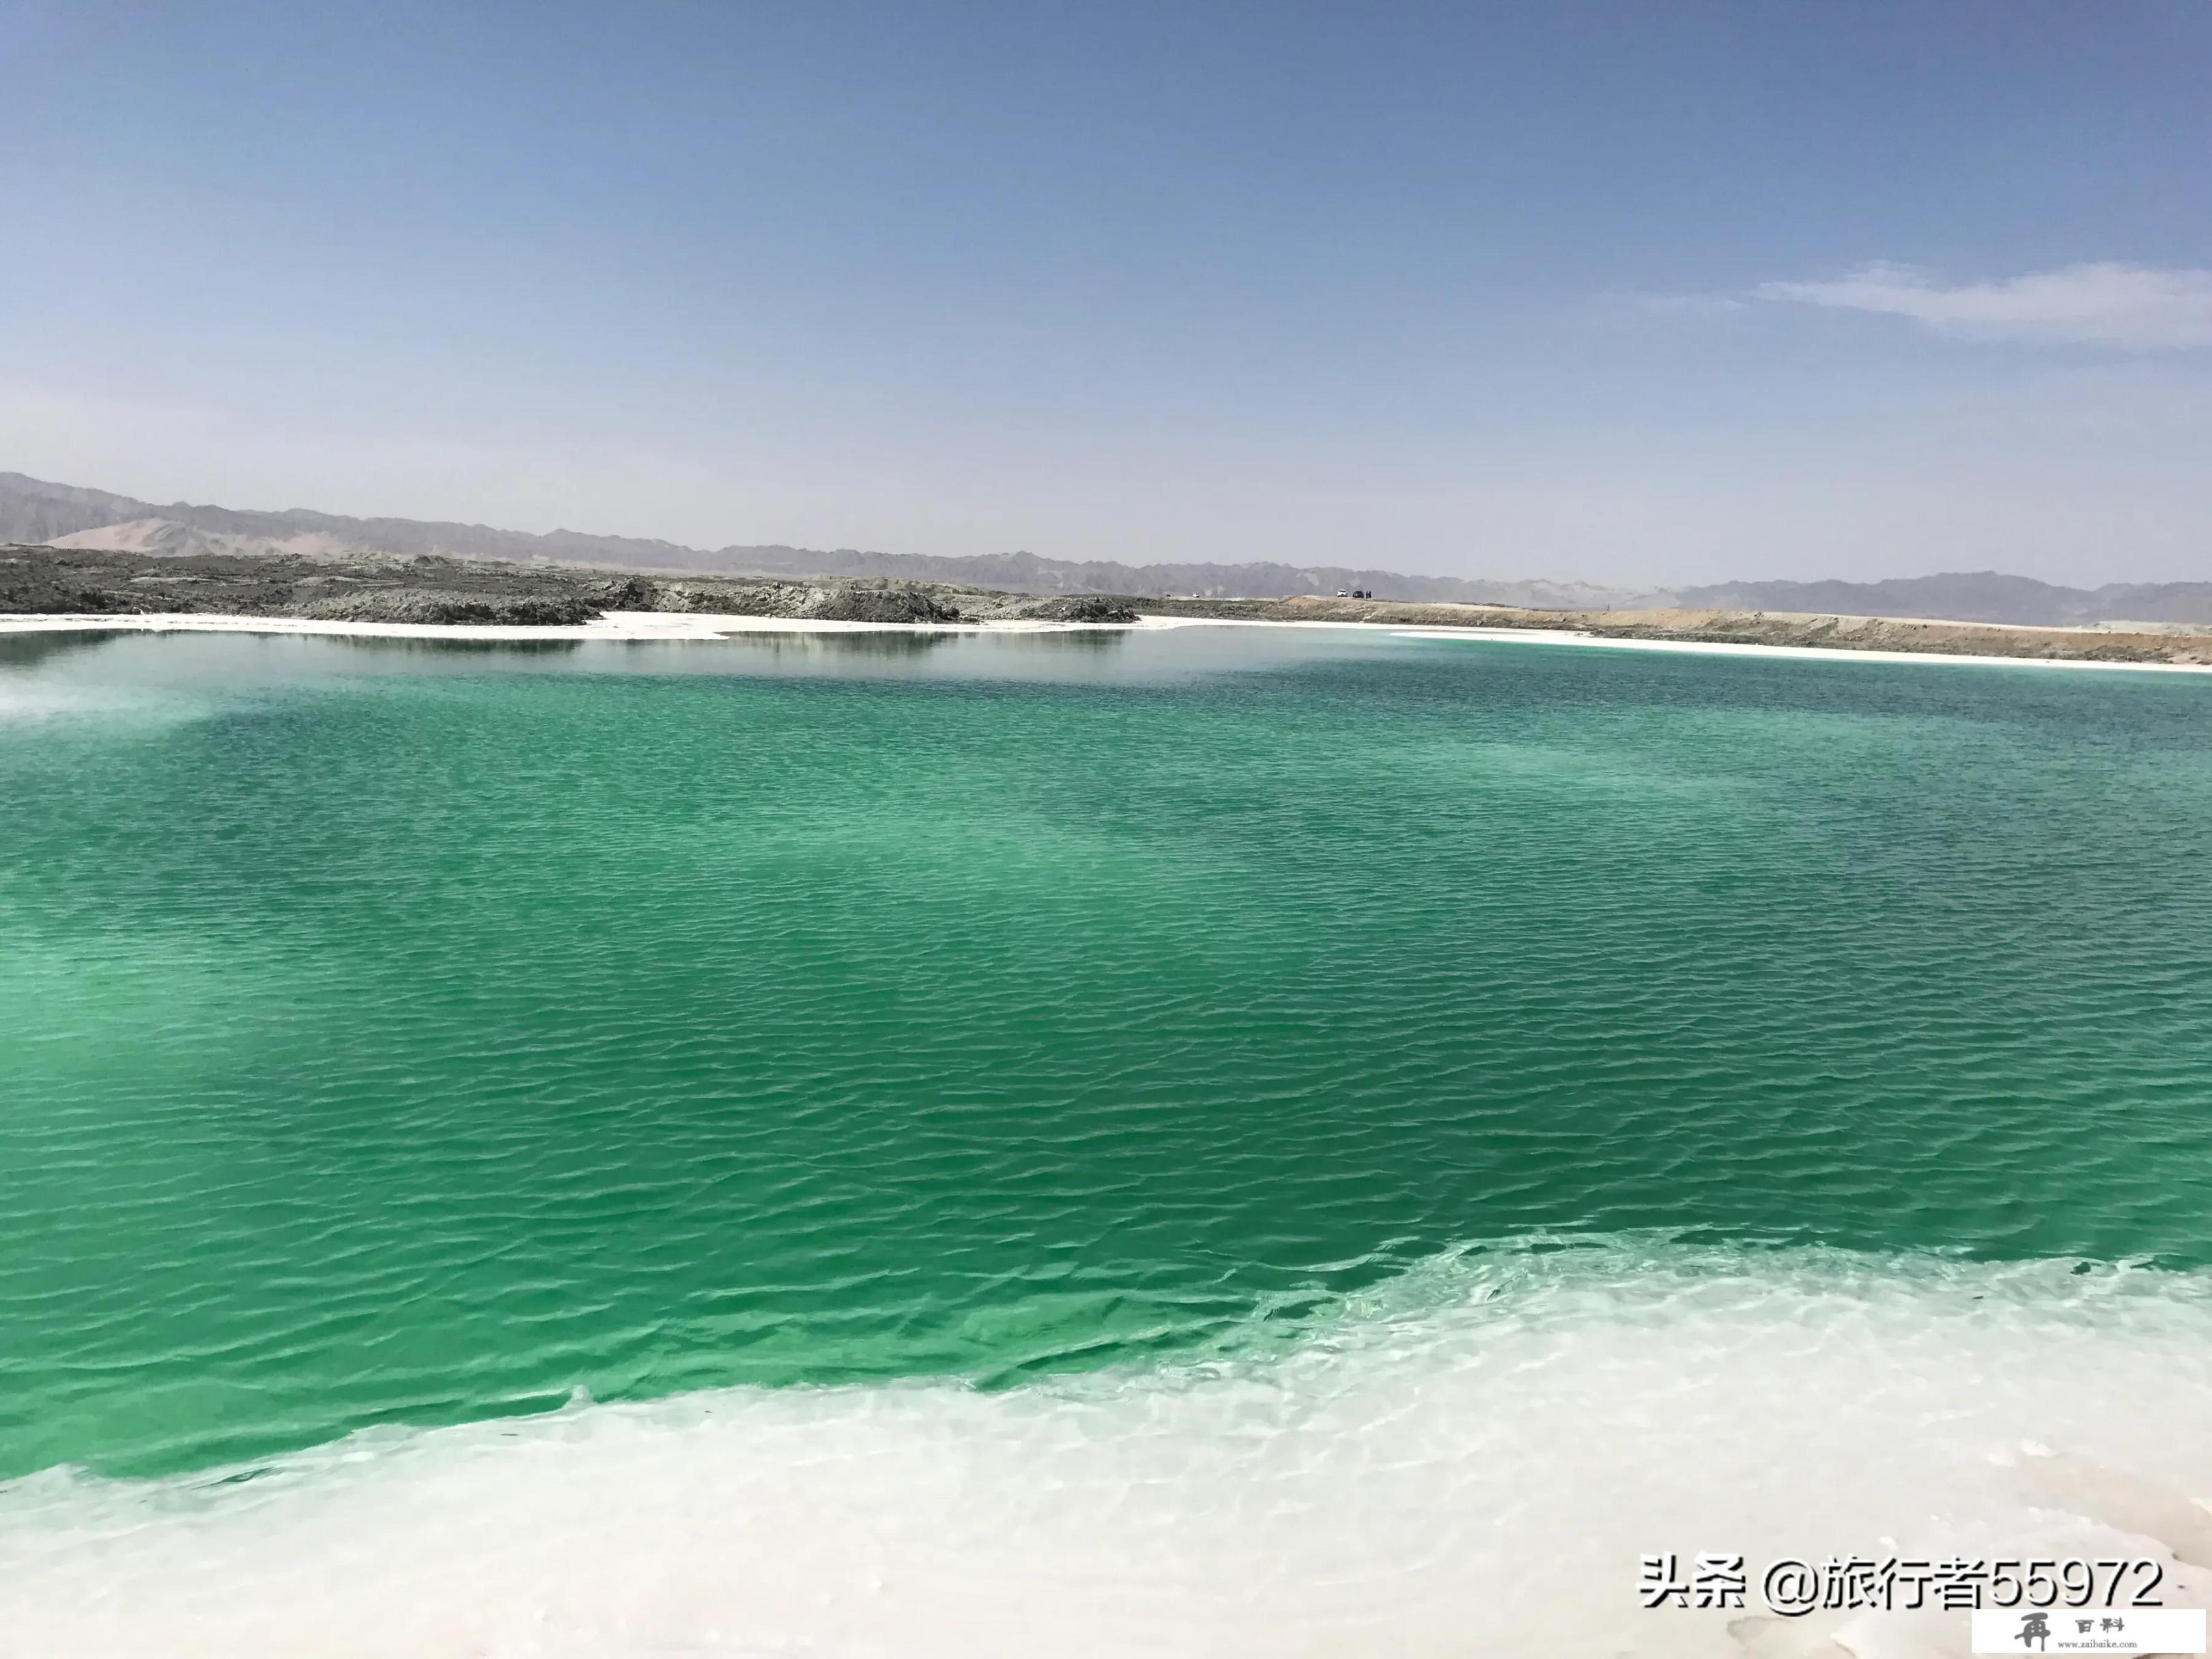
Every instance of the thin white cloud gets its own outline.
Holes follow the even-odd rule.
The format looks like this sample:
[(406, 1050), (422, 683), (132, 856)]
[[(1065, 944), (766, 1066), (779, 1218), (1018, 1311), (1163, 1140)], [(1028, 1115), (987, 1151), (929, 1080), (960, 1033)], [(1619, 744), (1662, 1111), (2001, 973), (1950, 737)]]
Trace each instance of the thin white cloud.
[(1905, 316), (1942, 332), (1984, 339), (2093, 343), (2148, 350), (2212, 346), (2212, 270), (2154, 268), (2104, 262), (2081, 264), (2000, 281), (1954, 284), (1926, 270), (1888, 263), (1869, 264), (1837, 280), (1766, 283), (1754, 291), (1760, 299)]
[(1719, 315), (1742, 311), (1748, 302), (1735, 295), (1697, 294), (1640, 294), (1626, 296), (1626, 302), (1638, 312), (1662, 316), (1692, 316)]

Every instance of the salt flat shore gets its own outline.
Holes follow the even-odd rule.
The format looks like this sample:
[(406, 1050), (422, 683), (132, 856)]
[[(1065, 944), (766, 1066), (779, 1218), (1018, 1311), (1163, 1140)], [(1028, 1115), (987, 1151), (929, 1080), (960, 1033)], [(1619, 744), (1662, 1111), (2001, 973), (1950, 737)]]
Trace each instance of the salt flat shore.
[[(2064, 656), (1771, 644), (1679, 637), (1607, 635), (1566, 627), (1405, 627), (1382, 621), (1140, 615), (1132, 623), (1092, 623), (1014, 617), (930, 624), (733, 614), (611, 611), (577, 624), (416, 623), (188, 612), (40, 614), (0, 613), (0, 635), (98, 632), (214, 633), (514, 642), (715, 642), (749, 634), (873, 634), (919, 632), (1003, 635), (1076, 632), (1172, 630), (1203, 627), (1259, 628), (1376, 633), (1406, 639), (1555, 645), (1765, 658), (1894, 663), (1935, 663), (2212, 674), (2212, 661), (2129, 659), (2084, 655)], [(2102, 638), (2101, 630), (2067, 630)]]
[(428, 623), (190, 612), (35, 614), (0, 614), (0, 634), (101, 631), (216, 633), (524, 642), (568, 641), (714, 641), (747, 633), (857, 634), (933, 632), (1021, 634), (1112, 629), (1160, 624), (1160, 619), (1139, 619), (1135, 623), (1102, 623), (1020, 618), (917, 623), (718, 613), (674, 613), (611, 611), (574, 624)]
[(2212, 672), (2212, 629), (2118, 622), (2092, 627), (2023, 626), (1926, 619), (1695, 610), (1577, 611), (1310, 596), (1250, 599), (1076, 594), (1042, 596), (929, 582), (631, 572), (436, 557), (205, 555), (170, 557), (109, 550), (0, 545), (0, 632), (219, 631), (488, 641), (712, 641), (753, 632), (823, 633), (913, 630), (1001, 633), (1212, 625), (1377, 629), (1418, 638), (1492, 640), (1882, 661), (1979, 660), (2061, 665)]
[(2212, 662), (2114, 660), (2094, 658), (1948, 653), (1929, 650), (1886, 650), (1733, 642), (1686, 639), (1610, 637), (1580, 632), (1561, 633), (1534, 629), (1495, 629), (1473, 628), (1452, 630), (1415, 629), (1393, 629), (1397, 637), (1444, 640), (1474, 639), (1527, 642), (1553, 642), (1611, 648), (1771, 658), (1916, 664), (1929, 663), (2212, 674)]
[(1435, 637), (1572, 637), (1577, 642), (1651, 648), (1749, 650), (1883, 660), (1935, 657), (2117, 666), (2212, 667), (2212, 626), (2200, 629), (2117, 622), (2096, 627), (2034, 626), (1917, 618), (1680, 609), (1559, 611), (1466, 604), (1412, 603), (1306, 597), (1269, 601), (1140, 600), (1147, 611), (1220, 620), (1331, 621), (1381, 624)]

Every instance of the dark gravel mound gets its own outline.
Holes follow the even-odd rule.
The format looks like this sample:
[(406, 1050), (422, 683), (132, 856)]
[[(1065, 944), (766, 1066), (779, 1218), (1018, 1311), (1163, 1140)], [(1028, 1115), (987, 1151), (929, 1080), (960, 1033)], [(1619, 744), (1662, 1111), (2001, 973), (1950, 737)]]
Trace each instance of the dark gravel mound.
[(422, 556), (214, 554), (167, 555), (0, 544), (0, 613), (97, 614), (172, 612), (295, 617), (374, 623), (574, 626), (608, 611), (658, 611), (826, 619), (923, 627), (1026, 617), (1109, 623), (1133, 622), (1136, 610), (1127, 599), (1085, 595), (1032, 596), (904, 580), (844, 576), (811, 580), (771, 574), (707, 575), (604, 571)]
[(817, 590), (805, 583), (750, 580), (675, 580), (634, 585), (648, 589), (648, 598), (642, 603), (609, 604), (608, 608), (678, 612), (781, 617), (810, 616)]
[(1034, 615), (1078, 620), (1127, 622), (1135, 616), (1127, 600), (1075, 595), (1045, 598), (893, 580), (845, 577), (809, 580), (773, 575), (707, 576), (602, 571), (433, 556), (226, 553), (173, 555), (0, 544), (0, 614), (216, 613), (377, 623), (561, 627), (578, 625), (607, 611), (656, 611), (830, 619), (923, 627)]
[(819, 619), (874, 623), (957, 623), (963, 619), (960, 611), (942, 603), (925, 591), (908, 587), (856, 586), (830, 591), (809, 614)]
[(541, 626), (573, 626), (592, 619), (604, 606), (578, 596), (519, 596), (386, 586), (311, 602), (300, 613), (314, 619), (380, 623)]
[(635, 577), (590, 583), (585, 592), (602, 611), (649, 611), (674, 608), (662, 604), (663, 591), (660, 585)]
[(37, 614), (123, 613), (162, 608), (161, 604), (128, 589), (105, 585), (88, 585), (82, 573), (42, 556), (43, 550), (20, 550), (0, 556), (0, 613)]
[(1020, 614), (1026, 618), (1094, 623), (1123, 624), (1137, 623), (1139, 615), (1130, 599), (1106, 595), (1073, 595), (1048, 599), (1024, 607)]

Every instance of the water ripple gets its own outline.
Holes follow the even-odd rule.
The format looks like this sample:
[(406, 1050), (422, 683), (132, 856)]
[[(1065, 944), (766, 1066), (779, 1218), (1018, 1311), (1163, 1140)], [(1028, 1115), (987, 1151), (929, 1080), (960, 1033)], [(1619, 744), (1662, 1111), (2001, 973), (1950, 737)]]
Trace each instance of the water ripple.
[(0, 1004), (9, 1010), (0, 1146), (0, 1476), (65, 1462), (147, 1474), (307, 1445), (372, 1422), (448, 1422), (568, 1397), (640, 1398), (702, 1387), (959, 1376), (990, 1386), (1202, 1351), (1266, 1309), (1287, 1327), (1436, 1253), (1540, 1227), (2030, 1257), (2212, 1262), (2212, 705), (2195, 682), (1312, 639), (1253, 642), (1190, 636), (1076, 659), (991, 641), (848, 665), (739, 647), (424, 659), (299, 641), (136, 640), (0, 669), (17, 704), (81, 712), (0, 728)]

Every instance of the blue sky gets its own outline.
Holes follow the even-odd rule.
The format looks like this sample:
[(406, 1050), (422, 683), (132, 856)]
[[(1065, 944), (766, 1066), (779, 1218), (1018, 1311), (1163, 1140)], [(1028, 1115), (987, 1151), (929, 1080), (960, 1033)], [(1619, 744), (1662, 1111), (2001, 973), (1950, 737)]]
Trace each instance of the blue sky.
[(2003, 568), (2071, 582), (2212, 577), (2212, 5), (2174, 3), (1431, 5), (106, 6), (0, 2), (9, 255), (0, 262), (0, 466), (143, 495), (736, 542), (1152, 560), (1282, 558), (1481, 574), (1682, 580)]

